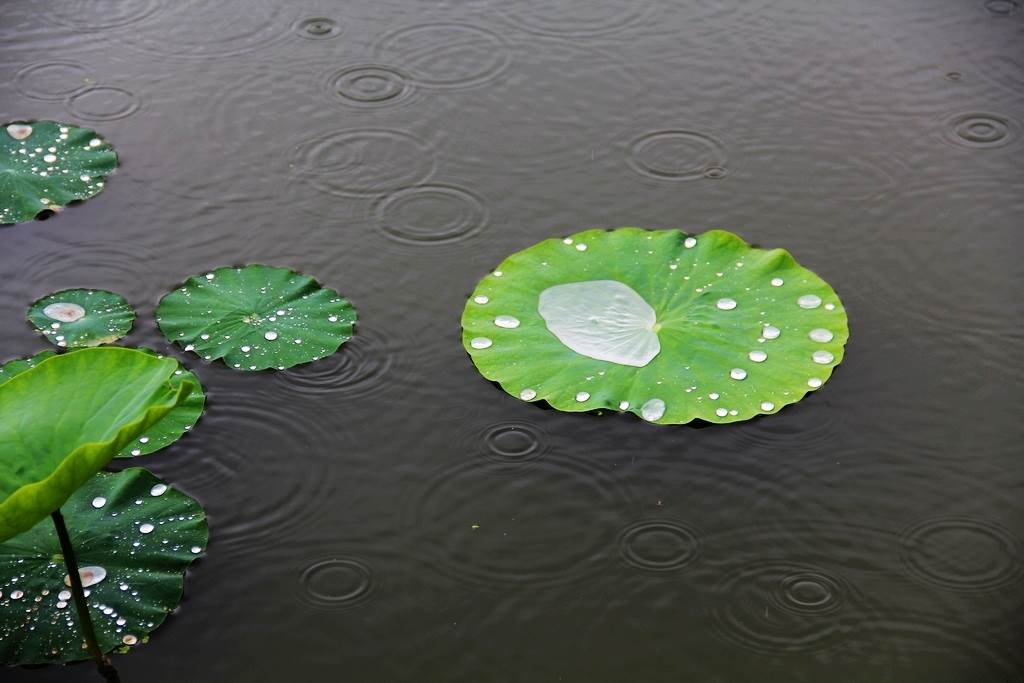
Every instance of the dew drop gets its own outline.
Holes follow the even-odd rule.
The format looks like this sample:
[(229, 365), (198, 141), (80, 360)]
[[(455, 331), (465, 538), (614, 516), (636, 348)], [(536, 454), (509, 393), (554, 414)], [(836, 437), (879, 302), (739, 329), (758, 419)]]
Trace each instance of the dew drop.
[(279, 334), (273, 331), (269, 331), (264, 334), (264, 338), (269, 341), (272, 341), (277, 339)]
[(747, 376), (747, 372), (740, 368), (733, 368), (730, 372), (730, 377), (735, 380), (744, 380)]
[(143, 444), (147, 444), (150, 440), (148, 436), (144, 436), (139, 438), (139, 442)]
[(9, 124), (6, 128), (8, 134), (15, 140), (23, 140), (31, 136), (33, 130), (32, 126), (24, 124)]
[(775, 407), (774, 403), (770, 401), (763, 401), (760, 406), (762, 410), (768, 412), (772, 411)]
[(163, 483), (158, 483), (151, 488), (150, 493), (153, 496), (160, 496), (164, 494), (168, 490), (168, 486)]
[(90, 182), (91, 178), (90, 176), (86, 175), (80, 175), (80, 179), (84, 182)]
[(54, 163), (57, 159), (57, 157), (53, 154), (47, 154), (43, 156), (43, 161), (47, 163)]
[(56, 603), (56, 607), (59, 609), (63, 609), (67, 607), (68, 603), (67, 601), (61, 600)]
[(579, 243), (575, 245), (576, 250), (581, 251), (586, 251), (588, 247), (587, 246), (587, 245), (583, 243)]
[(821, 343), (831, 342), (834, 336), (831, 331), (823, 328), (815, 328), (810, 331), (808, 336), (813, 341)]
[(245, 346), (240, 347), (241, 352), (245, 353), (249, 353), (251, 351), (251, 347), (247, 345)]
[(55, 320), (62, 322), (74, 322), (83, 318), (86, 314), (85, 308), (77, 304), (65, 302), (57, 302), (47, 305), (43, 310), (43, 314), (49, 318)]
[(515, 317), (507, 315), (499, 315), (494, 320), (494, 325), (507, 329), (513, 329), (519, 327), (520, 321)]
[(717, 416), (722, 417), (724, 417), (728, 415), (728, 411), (724, 408), (718, 408), (715, 412)]
[(484, 337), (476, 337), (471, 340), (470, 344), (472, 348), (477, 349), (486, 349), (492, 346), (492, 340), (488, 338)]
[(819, 350), (812, 353), (812, 358), (815, 363), (822, 364), (829, 364), (834, 360), (834, 356), (831, 352), (823, 350)]
[(97, 509), (101, 508), (107, 503), (107, 499), (103, 497), (95, 497), (91, 502), (92, 506)]
[(590, 399), (590, 396), (589, 392), (581, 391), (576, 394), (575, 399), (578, 402), (584, 402)]
[(207, 280), (211, 280), (215, 279), (215, 274), (211, 272), (206, 274), (205, 277)]
[(69, 601), (72, 597), (72, 593), (67, 590), (63, 590), (58, 593), (58, 599), (62, 601)]
[[(87, 588), (95, 585), (103, 581), (107, 575), (107, 571), (102, 566), (88, 566), (79, 568), (79, 572), (80, 578), (83, 588)], [(70, 576), (65, 575), (64, 582), (67, 587), (71, 585)], [(86, 592), (87, 597), (90, 593)]]
[(154, 525), (147, 523), (140, 525), (139, 530), (141, 534), (147, 534), (151, 533), (154, 529)]
[(127, 634), (122, 637), (122, 642), (126, 645), (131, 646), (137, 644), (138, 639), (135, 635)]
[(194, 546), (190, 549), (193, 554), (200, 554), (202, 549), (198, 546)]
[(684, 247), (690, 249), (688, 248), (693, 248), (696, 244), (697, 240), (693, 237), (687, 237), (684, 241)]
[(771, 325), (767, 325), (763, 328), (761, 336), (765, 339), (771, 340), (779, 337), (781, 333), (780, 329)]
[(666, 405), (664, 401), (657, 398), (653, 398), (644, 403), (641, 409), (641, 415), (645, 420), (653, 422), (662, 418), (666, 410)]
[(483, 295), (479, 295), (474, 297), (474, 302), (480, 305), (488, 304), (489, 300), (489, 297)]
[(10, 595), (11, 599), (16, 600), (20, 599), (24, 596), (24, 592), (20, 590), (15, 590), (10, 593)]
[(619, 404), (619, 409), (623, 411), (628, 410), (629, 406), (630, 405), (628, 401), (621, 401)]
[(751, 361), (761, 363), (759, 362), (764, 362), (767, 358), (767, 353), (762, 350), (754, 350), (749, 352), (748, 356)]
[(804, 309), (814, 309), (820, 306), (822, 302), (819, 296), (811, 294), (799, 296), (797, 302), (798, 306)]
[(823, 382), (820, 378), (811, 378), (807, 380), (807, 385), (812, 388), (818, 388), (822, 386)]
[(537, 397), (537, 393), (533, 388), (528, 388), (522, 390), (519, 395), (522, 400), (526, 401), (530, 401)]
[(709, 399), (713, 400), (717, 400), (719, 398), (719, 394), (717, 392), (713, 392), (709, 394), (708, 395)]
[(777, 277), (771, 279), (770, 284), (774, 287), (779, 287), (783, 285), (785, 281), (781, 278)]
[(94, 138), (89, 141), (89, 146), (94, 148), (99, 146), (103, 143), (102, 142), (99, 138)]
[(737, 303), (734, 299), (728, 298), (722, 298), (717, 301), (716, 305), (718, 309), (723, 310), (731, 310), (736, 309)]

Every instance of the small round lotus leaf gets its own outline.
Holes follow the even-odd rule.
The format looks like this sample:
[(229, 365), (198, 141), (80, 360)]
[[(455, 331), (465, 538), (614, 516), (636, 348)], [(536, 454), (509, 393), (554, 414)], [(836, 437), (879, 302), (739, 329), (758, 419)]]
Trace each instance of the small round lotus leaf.
[(106, 178), (118, 165), (117, 155), (107, 141), (94, 131), (54, 121), (9, 122), (0, 133), (0, 224), (11, 224), (31, 220), (44, 211), (58, 212), (72, 202), (88, 199), (103, 190)]
[(124, 337), (132, 328), (135, 317), (134, 311), (122, 295), (103, 290), (67, 289), (45, 296), (33, 303), (27, 313), (28, 320), (51, 342), (58, 346), (71, 348), (95, 346), (112, 342)]
[[(190, 431), (202, 415), (205, 407), (205, 396), (202, 385), (196, 375), (180, 364), (169, 381), (172, 388), (177, 389), (185, 382), (190, 382), (194, 387), (186, 398), (162, 419), (147, 429), (145, 433), (123, 448), (115, 457), (126, 458), (153, 453), (177, 441), (186, 431)], [(33, 367), (43, 360), (55, 355), (55, 351), (44, 351), (30, 358), (13, 360), (0, 366), (0, 383)], [(165, 357), (149, 349), (137, 347), (135, 350), (161, 358)], [(67, 353), (76, 353), (75, 349)]]
[[(209, 534), (205, 514), (198, 501), (167, 485), (145, 469), (133, 468), (117, 473), (97, 473), (67, 500), (62, 510), (87, 593), (87, 600), (101, 650), (124, 650), (148, 640), (148, 636), (180, 602), (186, 568), (205, 551)], [(47, 519), (25, 532), (0, 544), (0, 662), (9, 665), (41, 664), (87, 659), (59, 545), (52, 521)]]
[(313, 278), (288, 269), (261, 265), (250, 265), (243, 267), (223, 267), (206, 274), (193, 277), (162, 298), (157, 310), (157, 322), (168, 339), (208, 360), (221, 359), (231, 368), (243, 370), (283, 369), (331, 355), (352, 336), (356, 313), (350, 302), (335, 291), (321, 286)]
[(51, 356), (0, 384), (0, 542), (27, 530), (59, 508), (73, 492), (121, 451), (187, 399), (194, 387), (188, 380), (175, 387), (170, 382), (179, 363), (127, 348), (104, 347)]
[(512, 255), (480, 282), (466, 304), (462, 319), (464, 346), (480, 373), (523, 401), (544, 401), (563, 411), (623, 410), (660, 424), (681, 424), (697, 419), (723, 424), (775, 412), (823, 385), (842, 358), (848, 335), (846, 311), (830, 286), (783, 250), (754, 248), (732, 233), (716, 229), (693, 237), (677, 230), (653, 231), (623, 227), (615, 230), (590, 230), (561, 239), (550, 239)]

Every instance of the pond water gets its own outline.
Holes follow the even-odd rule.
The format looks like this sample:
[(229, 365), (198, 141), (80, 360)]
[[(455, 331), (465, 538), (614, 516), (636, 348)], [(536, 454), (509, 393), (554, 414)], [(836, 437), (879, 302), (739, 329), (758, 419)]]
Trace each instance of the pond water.
[[(196, 371), (209, 393), (208, 411), (194, 431), (172, 447), (138, 462), (202, 501), (212, 523), (209, 553), (188, 572), (185, 601), (148, 644), (117, 660), (125, 681), (645, 681), (995, 682), (1024, 680), (1024, 475), (1020, 462), (1024, 181), (1024, 11), (1019, 0), (815, 2), (811, 0), (518, 0), (302, 2), (263, 0), (6, 1), (0, 27), (2, 118), (57, 119), (95, 128), (116, 145), (123, 163), (101, 195), (54, 218), (0, 229), (0, 347), (5, 360), (47, 347), (22, 320), (30, 302), (59, 288), (96, 286), (124, 294), (140, 313), (128, 342), (174, 353)], [(848, 308), (851, 334), (846, 359), (825, 388), (778, 414), (730, 426), (655, 427), (630, 416), (566, 414), (517, 401), (480, 377), (460, 345), (460, 310), (479, 278), (513, 251), (588, 227), (625, 225), (732, 230), (756, 244), (785, 247), (834, 286)], [(239, 373), (169, 347), (152, 321), (158, 298), (189, 275), (246, 261), (290, 266), (344, 293), (360, 311), (356, 337), (334, 356), (284, 373)], [(86, 666), (3, 671), (4, 681), (92, 680)]]

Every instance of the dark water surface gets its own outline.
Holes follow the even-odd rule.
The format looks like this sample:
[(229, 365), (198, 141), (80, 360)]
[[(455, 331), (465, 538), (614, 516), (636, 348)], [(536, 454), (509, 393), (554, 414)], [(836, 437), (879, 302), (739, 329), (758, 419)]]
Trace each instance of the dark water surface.
[[(211, 516), (210, 553), (188, 573), (185, 601), (148, 644), (117, 660), (126, 681), (261, 681), (995, 682), (1024, 680), (1024, 469), (1021, 465), (1024, 334), (1024, 11), (1019, 0), (749, 0), (465, 0), (460, 2), (200, 0), (4, 0), (0, 28), (0, 119), (51, 118), (96, 128), (118, 148), (123, 163), (102, 194), (49, 220), (0, 229), (0, 358), (15, 358), (47, 347), (22, 320), (31, 300), (62, 287), (102, 287), (125, 294), (141, 315), (128, 342), (173, 352), (199, 374), (209, 394), (208, 414), (179, 444), (139, 462), (202, 501)], [(481, 378), (460, 345), (460, 309), (478, 279), (508, 254), (550, 236), (619, 225), (733, 230), (756, 244), (785, 247), (834, 286), (849, 310), (851, 334), (846, 360), (825, 388), (779, 414), (731, 426), (657, 428), (632, 417), (561, 414), (517, 401)], [(166, 344), (151, 317), (158, 298), (187, 276), (246, 261), (294, 267), (349, 296), (361, 314), (357, 336), (335, 356), (288, 372), (249, 374), (202, 362)], [(88, 666), (2, 671), (3, 681), (94, 680)]]

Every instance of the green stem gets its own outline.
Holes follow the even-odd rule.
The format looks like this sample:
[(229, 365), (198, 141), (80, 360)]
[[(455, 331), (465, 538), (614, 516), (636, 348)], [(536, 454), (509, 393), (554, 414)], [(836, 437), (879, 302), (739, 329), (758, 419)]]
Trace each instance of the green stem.
[(95, 661), (99, 672), (108, 683), (119, 683), (119, 677), (116, 670), (103, 652), (98, 643), (86, 600), (77, 562), (67, 529), (61, 512), (58, 508), (51, 515), (58, 537), (67, 569), (79, 622), (86, 644), (89, 653)]

